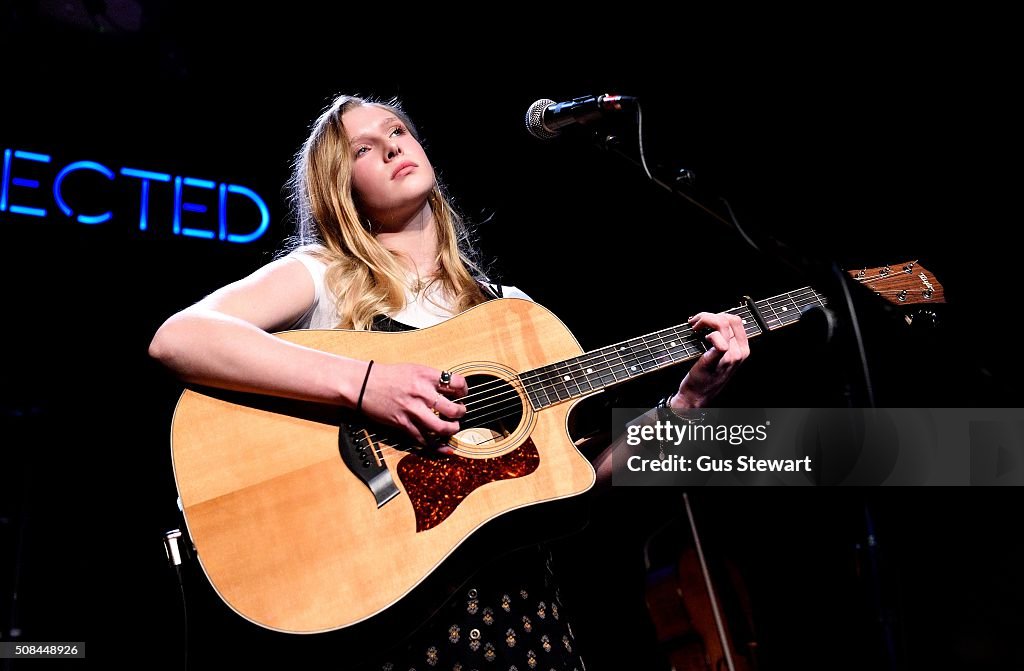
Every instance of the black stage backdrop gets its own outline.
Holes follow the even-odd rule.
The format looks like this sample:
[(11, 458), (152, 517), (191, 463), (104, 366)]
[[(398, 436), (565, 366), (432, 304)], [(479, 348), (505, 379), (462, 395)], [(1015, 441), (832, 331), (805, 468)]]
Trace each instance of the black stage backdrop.
[[(401, 98), (425, 139), (428, 152), (504, 283), (517, 285), (561, 317), (587, 350), (682, 321), (696, 310), (729, 308), (745, 293), (761, 298), (811, 282), (830, 290), (818, 267), (834, 262), (848, 269), (918, 259), (943, 282), (949, 299), (934, 329), (910, 329), (867, 299), (861, 306), (878, 405), (897, 407), (1020, 406), (1008, 218), (996, 207), (1003, 189), (1000, 130), (1003, 50), (995, 17), (792, 14), (699, 18), (688, 7), (637, 9), (600, 16), (532, 19), (519, 9), (473, 8), (454, 18), (390, 6), (325, 10), (286, 5), (211, 7), (165, 2), (72, 2), (5, 4), (2, 13), (0, 149), (9, 153), (8, 196), (1, 211), (4, 345), (0, 471), (0, 641), (20, 627), (22, 640), (86, 640), (95, 668), (119, 659), (152, 668), (182, 668), (183, 623), (177, 587), (164, 562), (160, 533), (179, 525), (167, 432), (179, 386), (146, 358), (148, 339), (166, 316), (269, 260), (289, 227), (282, 187), (310, 122), (336, 92)], [(706, 490), (692, 492), (713, 538), (745, 567), (761, 636), (764, 668), (887, 668), (878, 618), (887, 618), (901, 669), (955, 661), (972, 668), (1006, 668), (1023, 662), (1008, 633), (1021, 626), (1020, 542), (1012, 510), (1021, 504), (1016, 489)], [(606, 669), (617, 654), (637, 658), (630, 668), (665, 668), (644, 606), (642, 545), (651, 533), (681, 513), (679, 490), (617, 490), (594, 504), (588, 529), (559, 544), (561, 568), (588, 668)], [(575, 133), (546, 144), (528, 137), (521, 120), (531, 102), (606, 92), (640, 97), (650, 165), (692, 169), (697, 178), (691, 194), (717, 207), (727, 197), (741, 223), (759, 240), (778, 239), (811, 263), (798, 270), (752, 248), (695, 207), (647, 182), (640, 170)], [(720, 403), (739, 406), (861, 405), (867, 399), (845, 343), (828, 349), (798, 327), (760, 344)], [(189, 590), (191, 666), (205, 669), (215, 648), (254, 666), (295, 643), (242, 626), (198, 581)], [(259, 194), (268, 206), (268, 231), (249, 245), (174, 233), (172, 184), (189, 177), (185, 193), (210, 211), (185, 213), (183, 227), (216, 231), (216, 188), (239, 184)], [(647, 407), (678, 382), (676, 372), (623, 389), (609, 403)], [(883, 559), (878, 581), (857, 568), (868, 516), (874, 521)], [(62, 167), (90, 160), (113, 171), (111, 180), (89, 167), (66, 178), (74, 215), (63, 214), (52, 189)], [(229, 226), (236, 235), (252, 231), (259, 214), (236, 193)], [(141, 183), (122, 168), (167, 175), (151, 183), (147, 228), (140, 231)], [(309, 657), (345, 654), (310, 639)], [(73, 216), (112, 212), (105, 223), (82, 224)]]

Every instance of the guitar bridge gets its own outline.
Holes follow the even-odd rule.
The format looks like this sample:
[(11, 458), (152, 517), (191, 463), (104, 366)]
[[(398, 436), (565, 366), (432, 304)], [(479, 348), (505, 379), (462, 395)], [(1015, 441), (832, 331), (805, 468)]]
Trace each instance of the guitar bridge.
[(367, 430), (354, 424), (342, 422), (339, 427), (339, 450), (343, 461), (349, 468), (371, 491), (379, 508), (398, 495), (400, 492), (379, 451)]

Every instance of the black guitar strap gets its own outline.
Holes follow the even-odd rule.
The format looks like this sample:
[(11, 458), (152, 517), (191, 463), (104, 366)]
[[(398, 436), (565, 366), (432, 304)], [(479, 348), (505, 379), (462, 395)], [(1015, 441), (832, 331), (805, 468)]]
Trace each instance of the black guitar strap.
[(501, 284), (497, 283), (493, 283), (478, 278), (478, 282), (481, 286), (485, 295), (488, 299), (503, 298), (503, 290)]
[[(374, 317), (370, 330), (374, 331), (395, 332), (414, 330), (416, 328), (397, 321), (386, 315), (381, 314)], [(487, 300), (499, 298), (503, 298), (503, 291), (502, 286), (498, 283), (493, 283), (480, 278), (476, 278)]]

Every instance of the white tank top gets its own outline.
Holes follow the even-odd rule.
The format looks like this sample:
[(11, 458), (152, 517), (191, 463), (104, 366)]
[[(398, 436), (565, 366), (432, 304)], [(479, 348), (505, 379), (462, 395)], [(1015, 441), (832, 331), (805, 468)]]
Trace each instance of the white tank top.
[[(325, 329), (336, 328), (340, 320), (337, 311), (337, 298), (326, 285), (325, 279), (327, 264), (309, 252), (296, 250), (286, 256), (299, 261), (308, 271), (313, 281), (315, 291), (314, 300), (304, 314), (291, 325), (289, 329)], [(422, 328), (440, 323), (453, 316), (438, 284), (434, 284), (429, 291), (414, 295), (411, 289), (406, 288), (406, 306), (395, 314), (389, 316), (394, 320), (411, 327)], [(526, 293), (513, 286), (502, 286), (501, 295), (507, 298), (517, 298), (532, 300)]]

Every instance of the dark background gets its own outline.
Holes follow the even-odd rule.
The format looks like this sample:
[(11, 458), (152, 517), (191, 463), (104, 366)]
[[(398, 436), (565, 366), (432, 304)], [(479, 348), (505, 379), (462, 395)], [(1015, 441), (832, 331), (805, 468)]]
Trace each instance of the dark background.
[[(1007, 93), (1000, 17), (878, 12), (829, 16), (802, 13), (699, 17), (687, 6), (537, 18), (516, 10), (474, 9), (453, 17), (386, 6), (328, 11), (307, 6), (75, 1), (9, 3), (1, 11), (0, 147), (51, 154), (52, 166), (15, 162), (26, 175), (38, 169), (43, 191), (16, 190), (18, 203), (40, 197), (46, 219), (0, 212), (6, 357), (0, 370), (3, 450), (0, 460), (0, 641), (17, 624), (24, 640), (87, 640), (91, 659), (139, 660), (148, 667), (180, 668), (181, 617), (176, 585), (163, 563), (160, 533), (179, 525), (166, 433), (180, 386), (147, 360), (148, 339), (166, 316), (267, 262), (290, 227), (281, 188), (310, 122), (337, 92), (402, 98), (441, 177), (479, 233), (496, 275), (554, 311), (589, 349), (682, 321), (696, 310), (729, 308), (744, 294), (763, 297), (810, 283), (832, 296), (836, 287), (821, 267), (857, 268), (918, 259), (944, 283), (948, 298), (937, 329), (912, 329), (869, 297), (857, 296), (878, 405), (897, 407), (1020, 407), (1009, 218), (1000, 204), (1011, 176), (1001, 155), (1010, 152), (999, 123)], [(890, 622), (900, 666), (915, 669), (953, 660), (972, 669), (1021, 665), (1007, 632), (1020, 626), (1020, 581), (1009, 568), (1021, 562), (1021, 541), (1008, 509), (1021, 503), (1014, 489), (772, 490), (707, 489), (695, 492), (715, 546), (746, 568), (766, 668), (885, 668), (878, 617)], [(637, 657), (635, 668), (659, 668), (643, 601), (642, 545), (650, 533), (680, 513), (679, 491), (615, 491), (595, 503), (589, 530), (560, 544), (561, 566), (589, 669), (614, 653)], [(271, 230), (255, 244), (237, 245), (170, 235), (169, 203), (154, 200), (150, 230), (138, 231), (138, 182), (120, 178), (111, 189), (115, 219), (97, 227), (73, 223), (56, 210), (45, 181), (48, 170), (82, 159), (245, 185), (261, 194), (271, 209)], [(786, 242), (799, 268), (753, 250), (698, 209), (647, 182), (638, 168), (592, 146), (581, 132), (544, 144), (527, 136), (521, 118), (531, 102), (612, 91), (641, 98), (649, 164), (693, 169), (698, 179), (690, 194), (717, 208), (725, 196), (752, 236)], [(720, 403), (739, 406), (863, 405), (867, 398), (844, 326), (834, 346), (821, 346), (812, 330), (795, 328), (762, 341)], [(241, 660), (257, 661), (283, 643), (235, 623), (201, 582), (192, 582), (192, 661), (198, 669), (211, 648), (237, 650)], [(679, 381), (675, 371), (618, 391), (607, 403), (647, 407)], [(883, 560), (878, 581), (863, 571), (866, 510), (876, 522)]]

